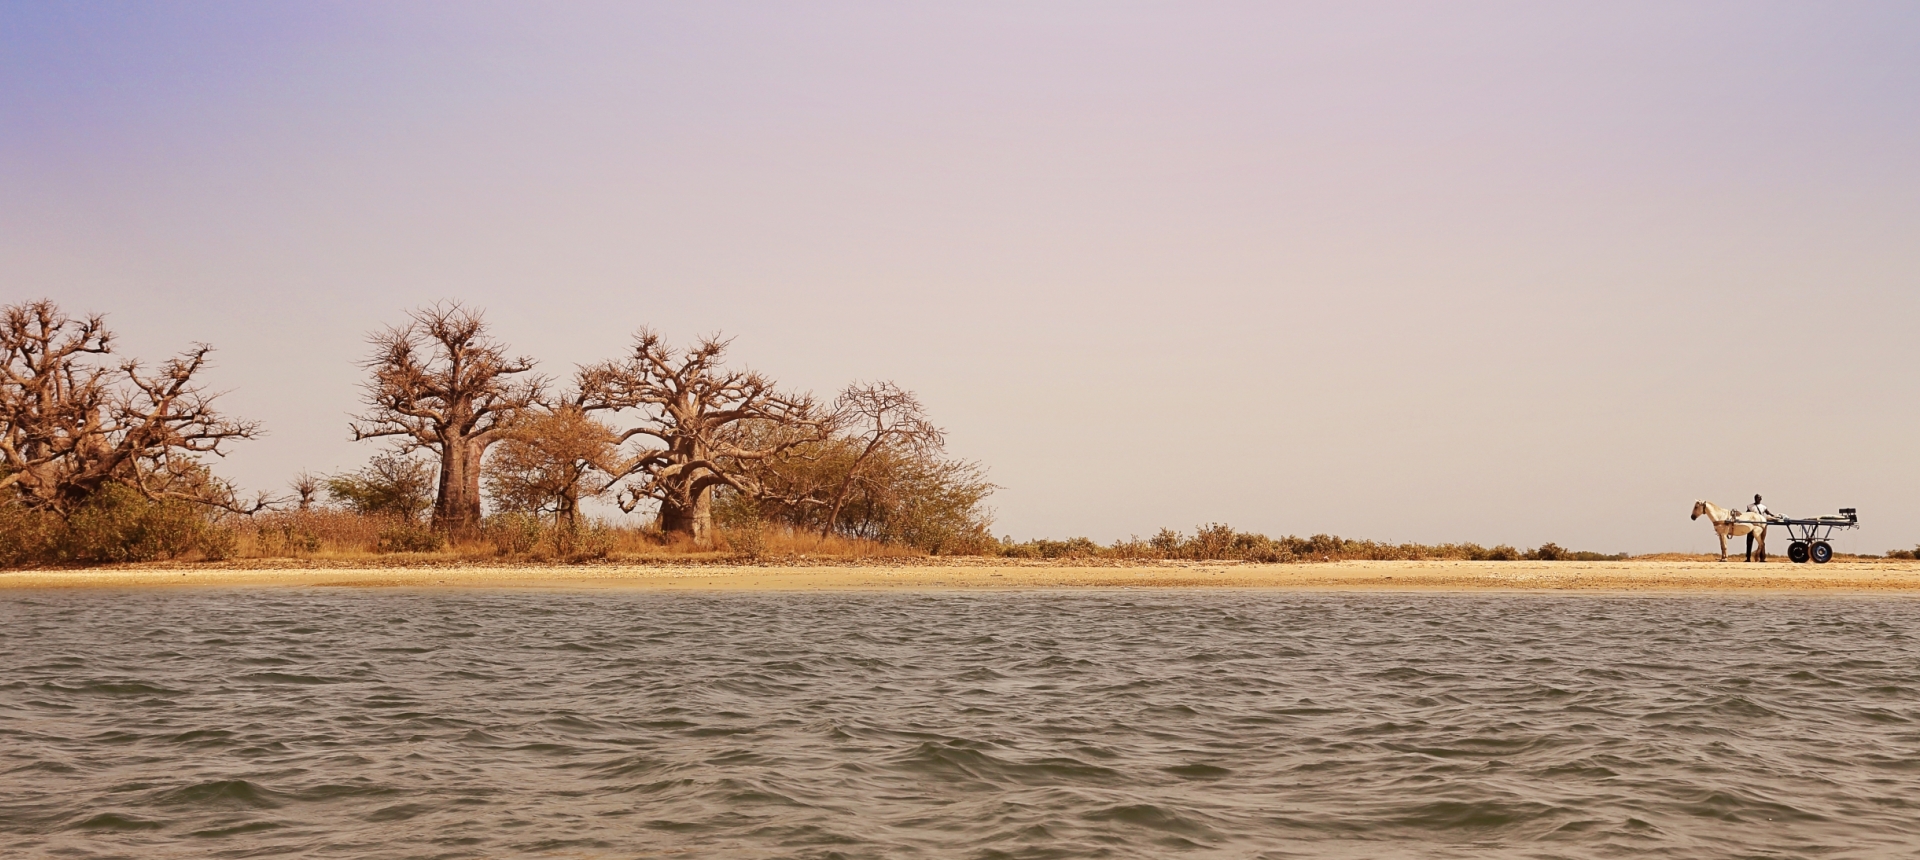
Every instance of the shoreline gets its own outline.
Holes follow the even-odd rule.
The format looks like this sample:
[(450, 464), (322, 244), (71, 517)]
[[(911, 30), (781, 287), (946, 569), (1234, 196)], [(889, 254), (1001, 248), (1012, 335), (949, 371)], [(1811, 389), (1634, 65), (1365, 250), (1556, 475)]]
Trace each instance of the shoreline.
[(767, 563), (520, 565), (386, 566), (364, 564), (249, 565), (239, 563), (0, 571), (0, 591), (33, 589), (320, 588), (529, 589), (768, 592), (1014, 590), (1103, 588), (1236, 589), (1353, 592), (1451, 592), (1864, 594), (1920, 596), (1920, 562), (1835, 562), (1825, 566), (1641, 560), (1594, 562), (1355, 561), (1281, 564), (1215, 562), (1089, 563), (1064, 560), (1042, 562), (959, 558), (952, 562)]

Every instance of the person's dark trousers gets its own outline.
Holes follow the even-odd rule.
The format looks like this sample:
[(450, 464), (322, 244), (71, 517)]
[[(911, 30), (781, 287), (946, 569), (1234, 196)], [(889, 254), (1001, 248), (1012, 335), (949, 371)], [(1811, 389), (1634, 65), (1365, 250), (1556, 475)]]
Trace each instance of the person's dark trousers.
[(1753, 561), (1754, 541), (1755, 541), (1753, 533), (1749, 532), (1746, 536), (1746, 560), (1749, 562)]

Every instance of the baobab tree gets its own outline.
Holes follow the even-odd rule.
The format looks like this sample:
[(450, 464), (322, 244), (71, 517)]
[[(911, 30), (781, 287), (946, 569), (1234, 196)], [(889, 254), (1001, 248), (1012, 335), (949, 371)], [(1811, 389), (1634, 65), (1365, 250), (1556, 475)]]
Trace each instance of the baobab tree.
[(402, 454), (427, 449), (439, 458), (439, 473), (432, 517), (433, 529), (456, 537), (476, 530), (481, 519), (480, 468), (487, 450), (542, 394), (543, 380), (527, 375), (535, 365), (531, 357), (509, 357), (506, 346), (490, 336), (482, 315), (455, 302), (415, 310), (405, 325), (390, 327), (369, 337), (374, 353), (363, 365), (373, 376), (364, 388), (370, 409), (351, 425), (355, 440), (390, 438), (398, 442)]
[(151, 500), (179, 499), (241, 512), (257, 511), (265, 501), (242, 505), (227, 484), (211, 476), (200, 459), (205, 455), (223, 456), (226, 443), (258, 436), (259, 424), (222, 416), (196, 377), (207, 368), (212, 346), (199, 343), (147, 373), (137, 360), (108, 363), (113, 338), (100, 314), (74, 320), (48, 299), (0, 307), (0, 490), (28, 507), (67, 516), (109, 484), (124, 484)]
[(325, 487), (325, 482), (321, 477), (302, 471), (289, 482), (288, 487), (294, 492), (298, 511), (307, 512), (311, 510), (318, 494)]
[[(789, 449), (821, 437), (828, 428), (810, 396), (777, 392), (774, 381), (753, 371), (726, 369), (723, 359), (730, 340), (707, 336), (685, 352), (669, 346), (654, 332), (643, 328), (636, 336), (630, 357), (581, 369), (579, 381), (582, 405), (589, 410), (636, 411), (639, 422), (616, 437), (619, 445), (643, 439), (618, 468), (615, 479), (631, 478), (618, 498), (622, 509), (630, 512), (645, 500), (657, 502), (662, 531), (706, 545), (712, 538), (712, 496), (717, 487), (728, 486), (752, 496), (760, 490), (741, 465), (774, 457)], [(776, 426), (792, 432), (756, 435), (764, 443), (748, 443), (728, 429), (745, 422)]]

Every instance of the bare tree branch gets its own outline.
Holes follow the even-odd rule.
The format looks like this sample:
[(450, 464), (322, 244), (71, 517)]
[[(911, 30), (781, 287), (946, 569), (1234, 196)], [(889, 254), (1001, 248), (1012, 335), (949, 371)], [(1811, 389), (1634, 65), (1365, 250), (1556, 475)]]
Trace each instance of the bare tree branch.
[(104, 367), (89, 357), (110, 354), (112, 337), (100, 315), (74, 320), (47, 299), (0, 308), (0, 490), (11, 489), (24, 504), (66, 515), (108, 483), (126, 484), (151, 499), (180, 499), (247, 514), (265, 506), (265, 496), (251, 503), (241, 502), (230, 485), (209, 475), (199, 455), (224, 456), (226, 443), (260, 435), (258, 422), (225, 418), (213, 405), (218, 395), (206, 392), (194, 379), (207, 367), (211, 346), (199, 343), (148, 375), (135, 360)]
[(836, 400), (833, 413), (835, 426), (851, 429), (860, 449), (833, 495), (822, 530), (823, 536), (831, 533), (853, 485), (861, 476), (861, 470), (877, 452), (887, 448), (895, 448), (917, 455), (941, 449), (945, 441), (944, 431), (933, 424), (915, 395), (888, 381), (849, 385)]

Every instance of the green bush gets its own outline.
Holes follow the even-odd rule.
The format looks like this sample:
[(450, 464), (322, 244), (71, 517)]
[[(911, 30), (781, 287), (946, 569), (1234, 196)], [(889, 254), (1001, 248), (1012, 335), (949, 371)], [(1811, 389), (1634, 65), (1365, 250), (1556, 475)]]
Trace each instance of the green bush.
[(233, 557), (239, 550), (239, 535), (238, 530), (219, 523), (211, 523), (203, 533), (198, 548), (205, 561), (223, 561)]
[(432, 504), (437, 471), (435, 467), (419, 460), (397, 454), (374, 456), (360, 471), (328, 477), (324, 482), (330, 499), (362, 514), (387, 515), (417, 520)]
[(1009, 535), (999, 548), (997, 554), (1003, 557), (1021, 559), (1030, 559), (1042, 557), (1037, 542), (1015, 543)]
[(765, 554), (767, 542), (766, 537), (766, 527), (763, 523), (754, 521), (721, 528), (721, 534), (726, 544), (736, 555), (749, 560), (758, 560)]
[(203, 509), (185, 501), (152, 501), (124, 484), (108, 484), (68, 516), (57, 552), (58, 560), (85, 563), (116, 563), (170, 559), (207, 547), (210, 529)]
[(378, 551), (384, 553), (437, 552), (446, 546), (445, 536), (414, 520), (397, 519), (379, 533), (377, 544)]
[(64, 530), (64, 525), (57, 516), (47, 512), (29, 509), (21, 504), (0, 504), (0, 567), (17, 568), (49, 563), (57, 559), (56, 547)]
[(193, 555), (215, 560), (231, 557), (238, 547), (238, 535), (230, 528), (213, 521), (206, 507), (182, 500), (151, 500), (130, 486), (108, 483), (64, 518), (50, 511), (30, 509), (16, 502), (0, 504), (0, 567), (14, 568), (41, 565), (125, 563), (172, 559)]
[(581, 561), (605, 558), (613, 549), (615, 537), (613, 529), (598, 521), (589, 520), (583, 523), (561, 523), (550, 527), (548, 540), (552, 548), (553, 558), (569, 561)]
[(586, 520), (571, 524), (551, 522), (535, 514), (516, 512), (494, 514), (484, 524), (482, 533), (500, 555), (578, 561), (605, 558), (612, 552), (618, 539), (618, 530), (599, 520)]
[(1564, 560), (1571, 554), (1553, 542), (1548, 542), (1525, 554), (1526, 558), (1530, 560), (1551, 561)]
[(321, 537), (310, 524), (311, 517), (305, 512), (260, 518), (253, 523), (257, 553), (263, 557), (303, 556), (318, 552), (323, 544)]
[(539, 517), (533, 514), (513, 512), (497, 514), (489, 518), (483, 526), (483, 535), (491, 541), (499, 554), (513, 556), (526, 555), (533, 552), (540, 543), (544, 529)]

